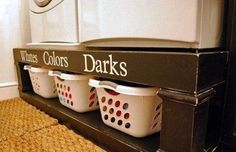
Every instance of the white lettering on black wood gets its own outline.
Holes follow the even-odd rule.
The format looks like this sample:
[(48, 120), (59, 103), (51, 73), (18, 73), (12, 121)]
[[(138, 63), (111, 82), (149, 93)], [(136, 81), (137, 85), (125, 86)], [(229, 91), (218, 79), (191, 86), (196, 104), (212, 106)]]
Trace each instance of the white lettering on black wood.
[(38, 63), (38, 59), (36, 54), (28, 53), (25, 49), (24, 51), (20, 51), (20, 53), (22, 61), (24, 61), (34, 63)]
[(43, 60), (46, 65), (51, 65), (61, 67), (67, 67), (69, 66), (68, 61), (68, 57), (64, 56), (63, 57), (61, 56), (57, 56), (53, 50), (53, 52), (49, 52), (45, 51), (43, 54)]
[(127, 76), (128, 73), (127, 68), (127, 64), (126, 62), (122, 62), (116, 61), (114, 60), (112, 54), (108, 55), (108, 59), (106, 60), (102, 60), (96, 59), (90, 54), (83, 54), (85, 66), (84, 69), (85, 72), (93, 72), (107, 74), (120, 76), (124, 77)]

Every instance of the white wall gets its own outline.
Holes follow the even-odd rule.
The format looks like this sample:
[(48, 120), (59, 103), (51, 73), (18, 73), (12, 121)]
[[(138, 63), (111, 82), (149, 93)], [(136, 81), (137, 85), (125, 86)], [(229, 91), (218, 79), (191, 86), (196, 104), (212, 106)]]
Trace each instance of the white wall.
[(16, 47), (25, 47), (25, 43), (30, 42), (30, 34), (28, 10), (28, 0), (1, 0), (0, 7), (0, 100), (11, 98), (19, 96), (18, 91), (18, 85), (16, 73), (13, 56), (13, 52), (12, 49)]

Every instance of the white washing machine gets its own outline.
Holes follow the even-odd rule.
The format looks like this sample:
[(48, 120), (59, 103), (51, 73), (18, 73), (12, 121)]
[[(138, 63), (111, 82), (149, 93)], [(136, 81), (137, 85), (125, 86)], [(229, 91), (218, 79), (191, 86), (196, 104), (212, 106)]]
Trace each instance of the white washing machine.
[(77, 0), (29, 0), (30, 14), (31, 33), (32, 39), (32, 43), (29, 45), (56, 45), (54, 46), (66, 45), (70, 46), (71, 45), (78, 45), (78, 19)]
[(88, 46), (95, 47), (167, 47), (190, 48), (212, 48), (220, 46), (223, 22), (224, 2), (223, 0), (78, 0), (79, 2), (78, 9), (79, 7), (79, 12), (80, 42)]

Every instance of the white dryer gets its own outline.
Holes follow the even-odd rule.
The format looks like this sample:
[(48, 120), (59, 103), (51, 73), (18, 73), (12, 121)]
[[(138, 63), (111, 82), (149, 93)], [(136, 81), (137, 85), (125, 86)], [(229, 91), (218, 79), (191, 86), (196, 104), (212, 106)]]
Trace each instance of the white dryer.
[(105, 47), (168, 47), (191, 48), (212, 48), (220, 46), (222, 32), (224, 5), (223, 0), (79, 0), (79, 16), (80, 38), (80, 42), (83, 42), (86, 46)]
[(32, 39), (32, 45), (39, 44), (39, 45), (52, 44), (56, 44), (60, 45), (65, 44), (78, 44), (78, 19), (77, 0), (29, 0), (30, 14), (31, 33)]

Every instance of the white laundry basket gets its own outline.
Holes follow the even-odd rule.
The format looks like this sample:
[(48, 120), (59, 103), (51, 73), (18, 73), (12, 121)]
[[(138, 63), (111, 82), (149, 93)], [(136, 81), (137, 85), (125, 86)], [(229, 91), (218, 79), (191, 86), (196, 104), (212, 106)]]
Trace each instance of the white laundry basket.
[(158, 88), (152, 87), (134, 87), (119, 85), (113, 82), (109, 81), (103, 81), (92, 79), (89, 80), (89, 85), (95, 87), (97, 91), (102, 119), (105, 124), (135, 137), (143, 137), (159, 131), (160, 131), (161, 127), (162, 100), (158, 95), (157, 97)]
[(30, 77), (34, 92), (39, 95), (45, 98), (50, 98), (57, 97), (57, 93), (56, 88), (54, 81), (52, 77), (48, 76), (48, 71), (50, 70), (46, 69), (37, 67), (33, 67), (30, 65), (25, 65), (24, 68), (24, 70), (28, 70), (29, 72)]
[(95, 110), (99, 108), (96, 90), (94, 87), (90, 87), (88, 84), (89, 78), (93, 77), (88, 75), (70, 74), (64, 73), (57, 71), (49, 71), (49, 75), (54, 77), (59, 98), (61, 104), (77, 112), (85, 112)]

